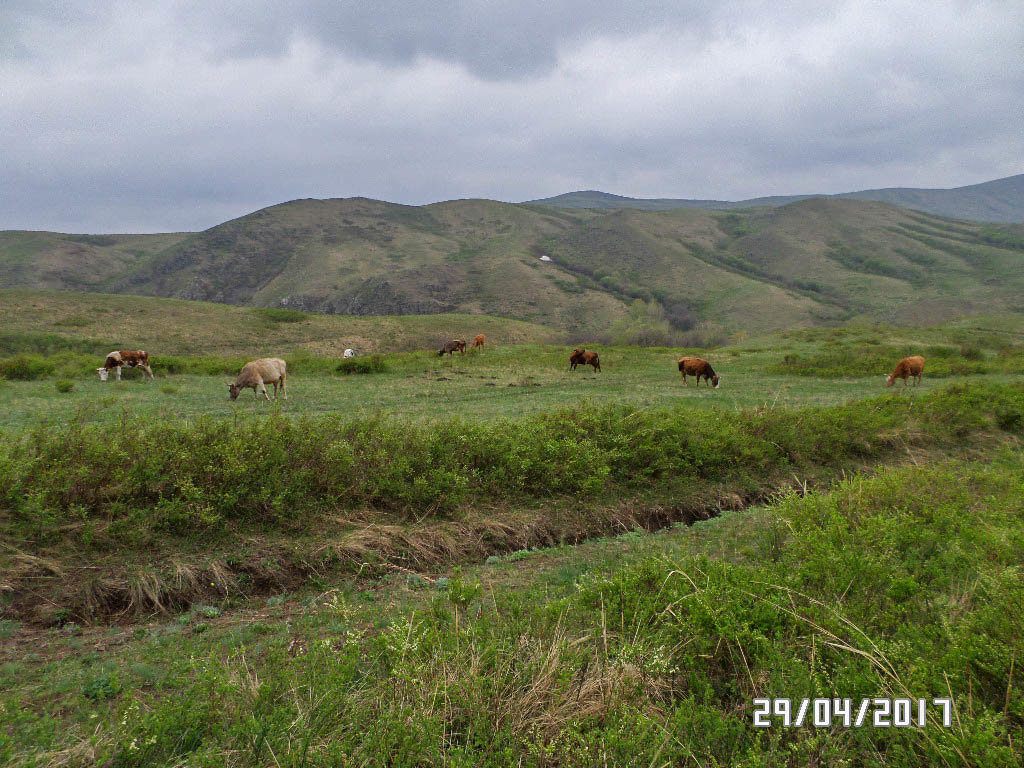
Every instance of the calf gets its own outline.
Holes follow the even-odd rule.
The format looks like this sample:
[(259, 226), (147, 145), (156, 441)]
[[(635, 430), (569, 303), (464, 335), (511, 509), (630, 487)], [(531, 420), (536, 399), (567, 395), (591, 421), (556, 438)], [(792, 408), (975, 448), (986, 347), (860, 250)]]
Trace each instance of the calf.
[(899, 361), (891, 374), (886, 377), (886, 386), (891, 387), (897, 378), (902, 378), (906, 388), (908, 377), (913, 377), (915, 381), (915, 386), (919, 385), (922, 377), (925, 360), (922, 356), (909, 356)]
[(149, 378), (155, 378), (149, 363), (148, 353), (141, 350), (119, 350), (108, 353), (103, 366), (97, 370), (101, 381), (107, 381), (111, 370), (115, 371), (116, 380), (121, 381), (121, 370), (124, 365), (130, 368), (140, 367)]
[(451, 356), (455, 351), (459, 351), (461, 354), (465, 354), (466, 348), (466, 341), (458, 338), (447, 343), (439, 350), (438, 355), (440, 357), (447, 353)]
[(483, 350), (485, 343), (485, 336), (482, 334), (477, 334), (473, 340), (472, 349), (476, 349), (479, 348)]
[(569, 369), (571, 371), (576, 369), (577, 365), (591, 365), (597, 373), (601, 371), (600, 363), (598, 354), (594, 352), (589, 352), (582, 348), (579, 348), (574, 350), (569, 359), (570, 364)]
[(276, 399), (278, 395), (278, 385), (285, 400), (287, 396), (285, 387), (286, 381), (286, 364), (283, 359), (275, 358), (264, 358), (247, 363), (236, 378), (235, 382), (228, 385), (230, 400), (235, 401), (241, 389), (252, 388), (258, 401), (260, 391), (270, 401), (266, 388), (267, 383), (273, 384)]
[(678, 360), (678, 370), (681, 372), (684, 385), (687, 385), (686, 378), (688, 374), (696, 377), (698, 388), (702, 377), (703, 377), (707, 383), (717, 389), (720, 383), (720, 377), (716, 374), (711, 366), (706, 360), (695, 357), (684, 357)]

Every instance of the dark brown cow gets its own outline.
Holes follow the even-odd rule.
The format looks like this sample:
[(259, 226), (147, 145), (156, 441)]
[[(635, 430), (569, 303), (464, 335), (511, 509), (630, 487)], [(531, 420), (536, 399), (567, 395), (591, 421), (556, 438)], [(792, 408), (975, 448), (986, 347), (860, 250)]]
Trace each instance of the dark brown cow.
[(594, 352), (589, 352), (582, 348), (579, 348), (574, 350), (569, 359), (570, 364), (569, 369), (571, 371), (576, 369), (577, 365), (592, 365), (596, 373), (601, 371), (600, 363), (598, 354)]
[(447, 343), (439, 350), (438, 355), (439, 357), (443, 356), (446, 352), (451, 356), (455, 351), (459, 351), (461, 354), (465, 354), (466, 348), (466, 341), (458, 338)]
[(686, 375), (696, 376), (698, 388), (701, 380), (702, 376), (708, 384), (708, 386), (719, 387), (720, 377), (716, 374), (711, 366), (706, 360), (695, 357), (684, 357), (678, 360), (678, 368), (682, 375), (684, 385), (686, 385)]
[(485, 336), (482, 334), (477, 334), (473, 340), (472, 349), (476, 349), (479, 348), (483, 350), (485, 343)]
[(125, 366), (130, 368), (141, 367), (148, 378), (155, 378), (149, 363), (148, 353), (141, 350), (119, 350), (108, 353), (103, 367), (97, 369), (101, 380), (107, 382), (110, 370), (116, 371), (116, 380), (121, 381), (121, 368)]
[(922, 377), (925, 360), (922, 356), (910, 356), (899, 361), (891, 374), (886, 377), (886, 386), (891, 387), (897, 378), (902, 378), (906, 388), (908, 376), (914, 378), (916, 387), (920, 382)]

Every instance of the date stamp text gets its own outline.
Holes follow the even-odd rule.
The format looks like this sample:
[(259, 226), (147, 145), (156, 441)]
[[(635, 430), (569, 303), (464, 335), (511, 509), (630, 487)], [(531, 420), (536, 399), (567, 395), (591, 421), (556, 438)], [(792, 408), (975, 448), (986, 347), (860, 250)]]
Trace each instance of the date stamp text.
[(864, 698), (857, 700), (842, 698), (791, 699), (787, 698), (755, 698), (753, 702), (753, 727), (768, 728), (774, 725), (789, 728), (807, 727), (824, 728), (834, 727), (851, 728), (871, 727), (876, 728), (925, 728), (930, 723), (948, 728), (952, 726), (952, 700), (948, 698), (920, 699), (902, 698)]

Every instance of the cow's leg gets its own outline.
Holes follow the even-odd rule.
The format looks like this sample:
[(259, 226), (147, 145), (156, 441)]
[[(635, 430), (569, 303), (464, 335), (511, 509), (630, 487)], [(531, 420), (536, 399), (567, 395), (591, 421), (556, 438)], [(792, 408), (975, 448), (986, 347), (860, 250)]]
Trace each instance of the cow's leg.
[(151, 367), (147, 364), (143, 366), (145, 372), (147, 376), (151, 379), (155, 378)]
[(270, 398), (266, 388), (265, 383), (261, 381), (259, 385), (261, 391), (264, 396), (269, 403)]
[(280, 381), (281, 392), (283, 399), (287, 400), (288, 398), (286, 388), (286, 375), (282, 374)]
[(117, 381), (121, 381), (121, 366), (119, 365), (115, 367), (116, 373), (116, 379)]

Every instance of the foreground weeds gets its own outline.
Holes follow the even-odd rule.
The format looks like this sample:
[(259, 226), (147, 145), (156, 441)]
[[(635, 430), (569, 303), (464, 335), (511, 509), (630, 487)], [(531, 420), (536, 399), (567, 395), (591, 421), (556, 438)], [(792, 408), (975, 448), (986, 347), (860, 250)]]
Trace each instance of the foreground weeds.
[[(705, 766), (852, 765), (903, 767), (930, 765), (1016, 766), (1023, 758), (1024, 693), (1019, 683), (1024, 595), (1024, 456), (1008, 449), (990, 466), (962, 462), (882, 471), (870, 479), (854, 476), (829, 493), (791, 494), (759, 513), (741, 512), (676, 533), (660, 555), (579, 577), (558, 588), (538, 574), (518, 588), (494, 579), (500, 568), (531, 568), (532, 558), (512, 566), (483, 567), (429, 584), (395, 579), (372, 592), (353, 585), (319, 591), (300, 607), (217, 629), (212, 605), (166, 627), (146, 629), (114, 657), (84, 651), (51, 664), (2, 666), (0, 758), (18, 766), (50, 764), (261, 766), (393, 765), (538, 766), (649, 765)], [(931, 718), (926, 728), (752, 728), (752, 698), (759, 697), (952, 697), (956, 706), (951, 728)], [(761, 558), (712, 560), (705, 556), (728, 523)]]

